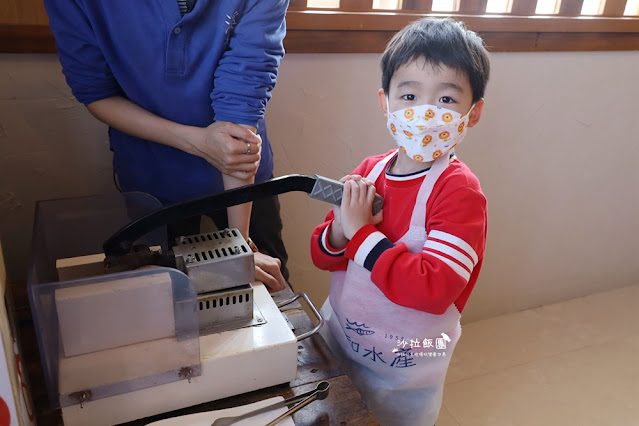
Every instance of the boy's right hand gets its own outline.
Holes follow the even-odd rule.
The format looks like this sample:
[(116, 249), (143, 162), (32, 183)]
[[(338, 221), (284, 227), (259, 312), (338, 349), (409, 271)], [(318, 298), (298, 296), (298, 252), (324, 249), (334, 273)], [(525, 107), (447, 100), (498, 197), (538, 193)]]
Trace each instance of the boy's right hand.
[(376, 189), (372, 182), (363, 179), (358, 181), (352, 180), (345, 182), (341, 206), (341, 224), (345, 238), (349, 240), (363, 227), (369, 224), (377, 225), (383, 221), (383, 209), (373, 216), (372, 211), (372, 207), (375, 199)]
[[(347, 244), (349, 240), (344, 234), (341, 217), (341, 206), (335, 205), (333, 207), (334, 219), (329, 230), (328, 237), (328, 241), (331, 247), (336, 248), (340, 248)], [(338, 182), (344, 183), (350, 180), (357, 181), (361, 181), (367, 185), (365, 186), (372, 186), (374, 183), (366, 178), (356, 174), (343, 176)]]
[[(333, 211), (334, 216), (334, 220), (333, 225), (337, 225), (340, 231), (342, 230), (341, 225), (341, 219), (340, 206), (338, 205), (334, 205), (332, 209)], [(354, 179), (354, 176), (358, 178), (362, 177), (358, 175), (346, 175), (339, 180), (339, 182), (344, 183), (348, 180), (353, 179)]]

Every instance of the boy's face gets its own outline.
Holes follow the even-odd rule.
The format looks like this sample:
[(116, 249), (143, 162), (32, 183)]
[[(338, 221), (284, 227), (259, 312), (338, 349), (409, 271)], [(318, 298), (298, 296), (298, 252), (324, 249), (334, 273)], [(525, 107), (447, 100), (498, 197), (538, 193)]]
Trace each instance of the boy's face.
[[(418, 59), (397, 69), (390, 81), (388, 98), (391, 112), (415, 106), (427, 104), (437, 106), (455, 111), (461, 114), (468, 113), (472, 105), (472, 90), (467, 76), (462, 72), (444, 65), (433, 65), (422, 59)], [(483, 99), (477, 102), (470, 115), (468, 127), (472, 127), (479, 121), (484, 103)], [(388, 113), (386, 102), (386, 95), (381, 88), (379, 94), (380, 105), (384, 113)]]

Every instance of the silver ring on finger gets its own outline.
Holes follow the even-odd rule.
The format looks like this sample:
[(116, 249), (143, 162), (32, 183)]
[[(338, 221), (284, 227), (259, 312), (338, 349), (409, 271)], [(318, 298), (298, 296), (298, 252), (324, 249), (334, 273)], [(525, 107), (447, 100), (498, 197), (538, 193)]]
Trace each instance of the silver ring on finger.
[(251, 144), (247, 142), (246, 141), (247, 149), (246, 153), (247, 155), (251, 154)]

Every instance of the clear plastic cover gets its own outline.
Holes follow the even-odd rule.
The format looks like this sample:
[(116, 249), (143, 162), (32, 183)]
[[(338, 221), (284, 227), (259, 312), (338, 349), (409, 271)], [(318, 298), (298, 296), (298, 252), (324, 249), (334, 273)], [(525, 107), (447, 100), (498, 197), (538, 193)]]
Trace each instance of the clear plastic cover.
[[(197, 315), (197, 295), (188, 277), (181, 272), (170, 268), (158, 267), (59, 281), (56, 269), (56, 260), (80, 256), (100, 254), (105, 240), (124, 225), (160, 207), (160, 202), (141, 192), (38, 202), (37, 207), (28, 288), (45, 378), (52, 406), (58, 408), (171, 382), (200, 375), (199, 331)], [(139, 243), (156, 246), (165, 244), (164, 229), (145, 236)]]
[[(162, 207), (161, 203), (148, 193), (132, 192), (52, 200), (38, 201), (36, 206), (28, 284), (35, 284), (59, 281), (56, 269), (56, 260), (94, 254), (103, 252), (102, 245), (112, 235), (126, 225)], [(149, 246), (161, 246), (163, 250), (167, 249), (166, 227), (157, 229), (138, 240), (134, 244), (145, 244)]]

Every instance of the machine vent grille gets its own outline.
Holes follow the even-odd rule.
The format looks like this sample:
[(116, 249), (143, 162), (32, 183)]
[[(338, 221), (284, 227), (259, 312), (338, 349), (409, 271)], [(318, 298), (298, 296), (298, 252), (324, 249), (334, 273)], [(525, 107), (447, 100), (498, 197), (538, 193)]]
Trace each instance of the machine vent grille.
[(239, 234), (235, 229), (227, 230), (202, 234), (194, 235), (187, 237), (182, 237), (179, 242), (180, 246), (191, 246), (185, 247), (179, 252), (185, 256), (188, 263), (193, 263), (224, 258), (250, 253), (250, 250), (243, 239), (238, 239)]
[(219, 308), (226, 306), (235, 305), (244, 303), (245, 304), (250, 302), (250, 294), (248, 293), (242, 294), (208, 299), (199, 301), (199, 310), (202, 311)]
[(238, 233), (235, 229), (231, 229), (222, 231), (203, 234), (186, 237), (183, 237), (180, 242), (182, 245), (191, 244), (202, 242), (218, 240), (223, 240), (226, 238), (231, 238), (238, 237)]

